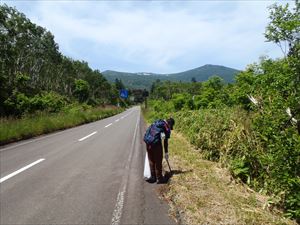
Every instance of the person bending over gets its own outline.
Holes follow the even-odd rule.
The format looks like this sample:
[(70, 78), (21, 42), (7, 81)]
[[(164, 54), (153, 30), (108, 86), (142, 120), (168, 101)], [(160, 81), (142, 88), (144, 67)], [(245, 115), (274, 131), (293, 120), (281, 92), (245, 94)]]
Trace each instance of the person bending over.
[(144, 136), (144, 141), (146, 144), (146, 146), (151, 174), (150, 178), (146, 179), (147, 182), (152, 183), (158, 182), (158, 184), (166, 182), (164, 177), (162, 175), (162, 166), (163, 154), (162, 139), (164, 139), (164, 147), (165, 157), (168, 161), (168, 139), (170, 138), (171, 132), (176, 121), (172, 118), (170, 118), (166, 120), (161, 119), (157, 120), (148, 127)]

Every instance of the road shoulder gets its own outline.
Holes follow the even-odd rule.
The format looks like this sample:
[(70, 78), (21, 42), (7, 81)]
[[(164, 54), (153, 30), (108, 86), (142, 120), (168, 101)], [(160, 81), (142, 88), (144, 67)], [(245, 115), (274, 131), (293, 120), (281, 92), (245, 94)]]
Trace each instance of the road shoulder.
[[(144, 210), (143, 215), (144, 219), (143, 224), (165, 224), (163, 225), (172, 224), (176, 224), (175, 220), (172, 219), (169, 214), (170, 209), (168, 203), (159, 197), (159, 193), (160, 189), (165, 185), (159, 185), (155, 183), (154, 184), (150, 184), (146, 182), (143, 180), (142, 182), (144, 198)], [(144, 168), (144, 163), (146, 151), (145, 143), (141, 140), (145, 132), (146, 128), (146, 124), (144, 120), (141, 115), (140, 133), (141, 147), (143, 158), (142, 168)], [(141, 175), (141, 179), (143, 179), (142, 176), (142, 172)]]

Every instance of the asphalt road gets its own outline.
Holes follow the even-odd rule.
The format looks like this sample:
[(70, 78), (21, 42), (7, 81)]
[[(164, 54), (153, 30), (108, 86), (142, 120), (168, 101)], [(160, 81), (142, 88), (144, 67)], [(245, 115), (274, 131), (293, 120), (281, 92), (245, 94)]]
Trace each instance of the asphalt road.
[(134, 107), (122, 113), (103, 120), (28, 140), (11, 144), (0, 148), (0, 224), (137, 224), (175, 224), (167, 215), (168, 208), (165, 203), (159, 200), (155, 192), (158, 185), (154, 184), (149, 184), (143, 181), (143, 176), (145, 148), (142, 138), (145, 128), (139, 107)]

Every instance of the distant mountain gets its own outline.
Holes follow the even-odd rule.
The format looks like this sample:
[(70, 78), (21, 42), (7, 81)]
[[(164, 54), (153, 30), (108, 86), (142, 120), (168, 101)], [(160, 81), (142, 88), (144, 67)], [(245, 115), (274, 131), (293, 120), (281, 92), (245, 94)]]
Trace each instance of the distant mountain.
[(235, 69), (217, 65), (211, 65), (207, 64), (207, 65), (183, 72), (179, 73), (169, 74), (168, 77), (172, 77), (172, 79), (180, 80), (186, 82), (190, 82), (193, 77), (198, 81), (204, 81), (210, 79), (208, 78), (214, 75), (217, 75), (223, 78), (225, 82), (232, 83), (234, 80), (235, 75), (241, 71)]
[(127, 88), (142, 89), (150, 89), (151, 86), (153, 82), (154, 82), (158, 79), (162, 81), (166, 80), (170, 80), (175, 81), (177, 80), (164, 75), (153, 74), (149, 75), (140, 75), (143, 73), (131, 73), (112, 71), (108, 70), (101, 73), (106, 77), (106, 78), (109, 82), (113, 82), (117, 79), (115, 78), (121, 79), (123, 83)]
[(190, 70), (178, 73), (169, 74), (165, 74), (143, 73), (145, 72), (137, 73), (131, 73), (112, 71), (108, 70), (101, 73), (107, 78), (109, 82), (114, 82), (116, 78), (121, 79), (125, 86), (129, 88), (142, 89), (149, 89), (152, 83), (158, 79), (162, 81), (168, 80), (173, 81), (191, 82), (193, 76), (197, 82), (207, 81), (211, 76), (216, 75), (222, 77), (224, 81), (229, 83), (233, 82), (236, 74), (241, 71), (223, 66), (213, 65), (205, 65), (200, 67)]

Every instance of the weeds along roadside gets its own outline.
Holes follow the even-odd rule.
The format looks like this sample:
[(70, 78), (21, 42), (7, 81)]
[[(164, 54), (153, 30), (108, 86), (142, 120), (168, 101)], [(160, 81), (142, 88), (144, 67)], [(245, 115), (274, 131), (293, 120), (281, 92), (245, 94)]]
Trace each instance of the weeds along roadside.
[(69, 108), (57, 113), (49, 113), (43, 112), (32, 115), (21, 117), (23, 118), (15, 119), (10, 118), (0, 119), (0, 145), (20, 140), (25, 139), (44, 134), (72, 127), (86, 123), (91, 122), (109, 117), (124, 111), (124, 108), (109, 107), (103, 108), (105, 107), (94, 108), (77, 106)]
[[(229, 224), (296, 224), (295, 221), (283, 217), (283, 213), (275, 209), (267, 210), (268, 206), (268, 196), (253, 191), (244, 184), (233, 179), (228, 169), (221, 167), (220, 163), (213, 162), (208, 160), (203, 160), (200, 152), (193, 147), (185, 137), (176, 131), (174, 131), (169, 143), (171, 157), (169, 159), (174, 171), (174, 175), (168, 185), (161, 187), (159, 192), (163, 198), (169, 202), (170, 208), (170, 213), (175, 219), (180, 220), (181, 224), (220, 224), (224, 223)], [(167, 169), (167, 164), (163, 166)]]
[[(185, 110), (169, 113), (167, 110), (163, 111), (155, 111), (151, 107), (145, 112), (145, 116), (151, 121), (157, 118), (166, 118), (169, 116), (175, 117), (175, 130), (183, 134), (192, 145), (196, 148), (199, 153), (199, 157), (218, 162), (223, 166), (228, 168), (233, 177), (246, 183), (253, 189), (258, 192), (272, 196), (267, 200), (267, 204), (270, 209), (275, 207), (285, 211), (285, 216), (297, 218), (299, 211), (300, 196), (299, 195), (299, 178), (296, 173), (297, 167), (297, 145), (298, 137), (288, 136), (284, 138), (284, 134), (279, 134), (278, 141), (263, 138), (265, 134), (258, 131), (263, 128), (254, 124), (263, 116), (253, 113), (251, 114), (237, 107), (224, 107), (219, 109)], [(293, 144), (288, 145), (288, 141)]]

